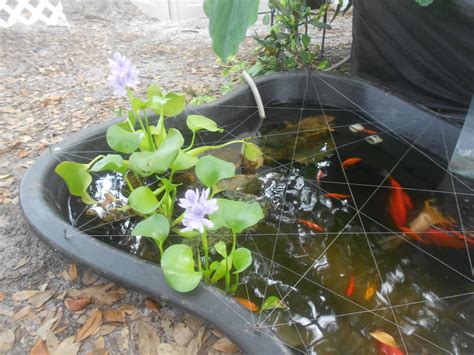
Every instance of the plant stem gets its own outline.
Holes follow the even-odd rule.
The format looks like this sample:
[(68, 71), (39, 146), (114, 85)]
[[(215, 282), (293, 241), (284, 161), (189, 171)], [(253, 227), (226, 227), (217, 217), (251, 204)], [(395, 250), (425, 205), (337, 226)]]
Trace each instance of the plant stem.
[(236, 248), (236, 234), (232, 229), (232, 237), (233, 239), (232, 243), (232, 247), (230, 255), (232, 255)]
[(146, 109), (143, 109), (144, 116), (145, 120), (146, 128), (146, 132), (149, 146), (154, 152), (156, 149), (151, 132), (150, 130), (148, 117), (146, 111)]
[(230, 288), (230, 269), (228, 264), (229, 264), (228, 256), (225, 261), (226, 261), (226, 265), (225, 282), (225, 292), (228, 292)]
[(156, 196), (160, 194), (161, 192), (165, 190), (165, 186), (164, 185), (160, 187), (153, 191), (153, 194)]
[(197, 156), (209, 150), (213, 150), (222, 148), (232, 144), (240, 143), (244, 143), (246, 141), (244, 140), (236, 140), (234, 141), (227, 142), (225, 143), (220, 145), (210, 146), (205, 146), (196, 148), (189, 151), (189, 154), (195, 156)]
[(94, 163), (103, 158), (104, 158), (104, 155), (100, 155), (96, 157), (87, 164), (87, 169), (89, 169), (93, 164), (94, 166)]
[(183, 220), (185, 212), (184, 212), (179, 216), (172, 222), (171, 227), (172, 227), (178, 224)]
[(126, 175), (125, 173), (124, 178), (127, 184), (130, 191), (130, 192), (134, 191), (133, 185), (131, 183), (129, 179), (127, 173)]
[(190, 143), (188, 147), (184, 149), (184, 152), (186, 152), (190, 150), (193, 146), (195, 141), (196, 133), (197, 132), (193, 132), (192, 138)]
[(209, 270), (209, 259), (208, 246), (207, 235), (207, 231), (205, 228), (204, 231), (201, 236), (201, 239), (203, 246), (205, 257), (205, 269), (206, 271)]

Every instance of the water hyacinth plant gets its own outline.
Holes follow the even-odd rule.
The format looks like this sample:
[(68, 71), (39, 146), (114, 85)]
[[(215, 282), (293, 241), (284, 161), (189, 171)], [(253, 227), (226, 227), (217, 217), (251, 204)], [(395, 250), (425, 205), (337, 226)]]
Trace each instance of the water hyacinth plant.
[[(219, 198), (218, 184), (221, 180), (234, 177), (236, 168), (234, 164), (207, 154), (213, 150), (235, 144), (241, 144), (243, 158), (255, 165), (261, 164), (262, 154), (257, 146), (246, 139), (229, 141), (219, 145), (194, 145), (197, 132), (224, 132), (215, 121), (200, 115), (189, 115), (186, 119), (186, 125), (191, 137), (187, 145), (181, 131), (175, 128), (167, 128), (166, 122), (182, 112), (185, 106), (184, 95), (177, 93), (165, 93), (154, 83), (147, 87), (145, 100), (135, 96), (133, 91), (138, 83), (138, 71), (125, 56), (116, 53), (110, 63), (111, 72), (108, 80), (116, 95), (129, 97), (130, 107), (123, 121), (109, 126), (106, 133), (107, 144), (115, 153), (97, 156), (88, 163), (65, 161), (57, 165), (55, 171), (65, 182), (71, 195), (79, 197), (85, 204), (92, 205), (99, 204), (88, 194), (92, 180), (92, 173), (113, 172), (122, 176), (128, 188), (126, 205), (120, 207), (121, 211), (140, 219), (132, 230), (131, 235), (149, 238), (154, 242), (161, 255), (161, 264), (165, 278), (170, 286), (181, 293), (191, 291), (203, 280), (210, 284), (221, 283), (227, 292), (232, 292), (237, 288), (240, 274), (252, 264), (251, 251), (237, 246), (237, 235), (256, 224), (265, 216), (258, 202), (250, 203)], [(183, 198), (178, 199), (180, 184), (176, 182), (175, 175), (184, 172), (193, 172), (202, 188), (186, 190)], [(219, 240), (210, 247), (216, 256), (211, 261), (208, 232), (219, 236), (221, 230), (234, 236), (229, 246), (224, 240)], [(173, 244), (167, 239), (171, 232), (189, 239), (195, 239), (198, 243), (190, 244)], [(158, 121), (154, 125), (151, 118)]]

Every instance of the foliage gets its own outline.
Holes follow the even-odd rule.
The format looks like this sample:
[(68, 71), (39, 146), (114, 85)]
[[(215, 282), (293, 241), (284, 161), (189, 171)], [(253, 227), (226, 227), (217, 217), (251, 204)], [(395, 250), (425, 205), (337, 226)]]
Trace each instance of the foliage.
[[(228, 141), (219, 145), (195, 145), (195, 136), (200, 132), (220, 133), (224, 131), (212, 119), (199, 115), (188, 115), (185, 121), (191, 139), (187, 144), (180, 130), (173, 128), (167, 128), (166, 121), (181, 113), (185, 106), (184, 95), (176, 93), (165, 93), (155, 84), (148, 85), (145, 98), (136, 97), (131, 90), (137, 72), (128, 59), (116, 53), (113, 65), (113, 88), (121, 94), (125, 92), (130, 101), (130, 108), (122, 121), (107, 128), (106, 139), (109, 146), (115, 153), (97, 156), (86, 164), (69, 161), (60, 162), (54, 170), (64, 180), (71, 195), (79, 197), (87, 204), (95, 205), (102, 202), (93, 200), (89, 194), (89, 187), (93, 180), (92, 173), (111, 172), (122, 174), (129, 190), (127, 206), (120, 206), (120, 211), (136, 216), (140, 219), (132, 231), (131, 235), (149, 238), (159, 248), (164, 276), (170, 286), (180, 292), (188, 292), (195, 288), (202, 279), (211, 284), (224, 279), (226, 292), (236, 290), (239, 275), (249, 267), (252, 261), (251, 252), (244, 248), (237, 248), (237, 234), (253, 226), (263, 218), (263, 211), (258, 203), (247, 204), (243, 202), (212, 198), (220, 191), (217, 187), (218, 181), (235, 176), (235, 165), (207, 154), (213, 150), (234, 144), (241, 144), (242, 156), (251, 161), (261, 161), (262, 154), (257, 146), (245, 140)], [(203, 192), (188, 190), (180, 206), (175, 206), (179, 184), (175, 183), (175, 173), (194, 169), (201, 186), (208, 187)], [(231, 230), (233, 237), (229, 252), (224, 241), (219, 241), (214, 247), (223, 260), (210, 260), (207, 238), (208, 229), (216, 227)], [(170, 231), (188, 237), (201, 236), (201, 243), (193, 248), (183, 244), (168, 245)], [(133, 74), (130, 80), (122, 81), (118, 71), (126, 70)], [(231, 286), (231, 274), (236, 279)], [(186, 228), (179, 230), (179, 223)], [(127, 64), (126, 69), (121, 68), (123, 63)]]
[(414, 0), (421, 6), (428, 6), (432, 4), (433, 2), (433, 0)]

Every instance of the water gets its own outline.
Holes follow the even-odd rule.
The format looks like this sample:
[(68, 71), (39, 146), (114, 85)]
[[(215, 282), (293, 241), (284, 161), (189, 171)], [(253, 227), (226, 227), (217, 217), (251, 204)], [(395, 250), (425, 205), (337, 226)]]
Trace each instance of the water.
[[(281, 107), (266, 110), (269, 117), (261, 128), (256, 142), (266, 146), (265, 151), (269, 156), (255, 176), (236, 179), (237, 192), (232, 193), (235, 198), (257, 198), (266, 209), (266, 219), (254, 229), (238, 237), (238, 243), (253, 251), (253, 265), (242, 279), (237, 295), (260, 305), (265, 297), (273, 295), (282, 298), (289, 309), (254, 314), (255, 326), (270, 327), (297, 353), (376, 353), (375, 344), (369, 333), (379, 329), (393, 336), (402, 350), (417, 354), (452, 353), (474, 353), (474, 302), (471, 263), (472, 247), (447, 248), (433, 242), (420, 243), (401, 232), (395, 225), (389, 213), (389, 199), (394, 190), (386, 178), (388, 174), (401, 184), (414, 204), (408, 215), (408, 221), (413, 221), (422, 211), (427, 201), (456, 222), (449, 230), (463, 230), (468, 236), (474, 225), (472, 181), (450, 176), (444, 168), (446, 163), (438, 157), (432, 157), (400, 140), (394, 132), (383, 132), (383, 127), (366, 123), (359, 113), (325, 109), (326, 119), (299, 120), (324, 113), (313, 108), (303, 111)], [(159, 262), (159, 254), (155, 246), (145, 238), (127, 236), (138, 220), (126, 216), (110, 214), (101, 219), (82, 213), (84, 206), (75, 199), (70, 199), (70, 219), (90, 234), (113, 245), (150, 260)], [(116, 194), (126, 186), (118, 175), (105, 174), (95, 179), (90, 195), (103, 201), (105, 191), (112, 191), (124, 202), (126, 193)], [(384, 142), (371, 146), (365, 139), (368, 134), (351, 132), (349, 125), (362, 122), (365, 128), (377, 131)], [(353, 157), (362, 158), (361, 162), (343, 170), (340, 162)], [(310, 221), (324, 227), (324, 232), (315, 232), (299, 221)], [(434, 125), (420, 128), (420, 136), (438, 134)], [(338, 199), (327, 197), (327, 193), (349, 194), (349, 198)], [(238, 156), (237, 150), (228, 150), (217, 155)], [(373, 297), (365, 296), (369, 284), (376, 290)], [(352, 277), (355, 283), (352, 294), (346, 292)], [(326, 120), (331, 121), (332, 131), (328, 132)], [(400, 127), (414, 122), (408, 119)], [(174, 236), (171, 240), (183, 242)]]

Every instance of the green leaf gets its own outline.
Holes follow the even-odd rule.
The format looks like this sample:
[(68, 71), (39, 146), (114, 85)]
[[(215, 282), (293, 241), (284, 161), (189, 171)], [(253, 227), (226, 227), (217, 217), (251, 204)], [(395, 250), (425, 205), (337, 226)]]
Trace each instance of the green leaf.
[(142, 236), (151, 238), (161, 247), (167, 238), (169, 234), (170, 228), (169, 222), (167, 218), (160, 214), (156, 214), (151, 216), (140, 222), (134, 228), (131, 233), (134, 236)]
[(310, 24), (320, 29), (324, 29), (328, 30), (331, 29), (331, 25), (330, 25), (327, 23), (322, 22), (315, 19), (313, 19), (309, 21)]
[(164, 115), (167, 117), (175, 116), (182, 112), (184, 110), (186, 102), (185, 101), (185, 96), (182, 94), (173, 93), (169, 93), (165, 95), (165, 98), (169, 100), (164, 104)]
[(147, 88), (146, 95), (148, 99), (150, 99), (154, 96), (163, 97), (162, 92), (159, 86), (155, 84), (151, 83)]
[(274, 296), (269, 296), (269, 297), (265, 299), (262, 305), (260, 312), (262, 312), (266, 310), (275, 309), (277, 308), (284, 309), (286, 308), (286, 306), (278, 297)]
[(414, 0), (421, 6), (428, 6), (432, 4), (433, 2), (433, 0)]
[(245, 39), (247, 28), (256, 22), (258, 13), (259, 0), (204, 0), (204, 10), (209, 20), (209, 32), (211, 36), (214, 50), (224, 63), (229, 56), (235, 55), (239, 48), (240, 43)]
[(226, 275), (227, 268), (226, 267), (226, 259), (219, 261), (214, 261), (210, 266), (210, 270), (215, 271), (214, 274), (211, 279), (211, 283), (216, 283)]
[(324, 70), (330, 67), (331, 65), (331, 63), (326, 59), (324, 59), (318, 64), (317, 69), (320, 70)]
[(158, 150), (151, 152), (136, 152), (131, 155), (129, 159), (129, 168), (141, 176), (146, 177), (155, 174), (160, 174), (168, 170), (175, 160), (178, 155), (180, 148), (184, 143), (184, 139), (179, 131), (175, 129), (170, 129), (167, 137)]
[(145, 102), (144, 102), (138, 98), (132, 98), (131, 101), (132, 107), (135, 112), (139, 112), (138, 111), (147, 107), (147, 103)]
[(204, 157), (200, 158), (196, 165), (196, 174), (198, 178), (206, 187), (210, 187), (214, 186), (217, 182), (223, 179), (228, 178), (235, 176), (235, 168), (234, 164), (225, 161), (220, 159), (209, 155)]
[(108, 154), (100, 160), (93, 165), (90, 170), (94, 172), (105, 171), (111, 171), (118, 172), (125, 175), (126, 170), (126, 166), (122, 156), (114, 154)]
[(221, 132), (221, 134), (224, 130), (223, 129), (218, 127), (216, 122), (204, 116), (198, 115), (189, 115), (186, 120), (187, 127), (193, 132), (196, 132), (200, 130), (206, 130), (212, 132)]
[(225, 258), (227, 257), (227, 253), (226, 244), (222, 241), (218, 241), (214, 246), (215, 249), (218, 254)]
[(219, 208), (215, 213), (210, 216), (210, 220), (214, 223), (214, 230), (224, 225), (235, 233), (240, 233), (244, 230), (254, 225), (264, 218), (263, 211), (258, 202), (249, 203), (238, 201), (234, 201), (226, 199), (217, 199), (217, 203)]
[(187, 153), (182, 150), (179, 150), (178, 156), (176, 158), (170, 168), (175, 171), (182, 171), (187, 170), (195, 166), (198, 161), (198, 158)]
[(71, 195), (82, 197), (83, 195), (87, 194), (87, 190), (89, 186), (92, 181), (92, 176), (89, 174), (87, 165), (74, 162), (65, 161), (61, 163), (56, 166), (55, 171), (58, 175), (62, 177), (66, 184)]
[(242, 146), (242, 155), (247, 159), (254, 162), (258, 163), (259, 166), (263, 165), (263, 154), (259, 147), (255, 144), (250, 142), (244, 142)]
[(161, 267), (162, 267), (165, 279), (172, 288), (179, 292), (187, 292), (191, 291), (197, 287), (202, 277), (202, 272), (196, 272), (194, 268), (194, 262), (192, 249), (189, 246), (181, 244), (176, 244), (169, 247), (165, 250), (161, 259)]
[(142, 140), (144, 136), (143, 132), (139, 131), (135, 132), (131, 132), (126, 130), (118, 124), (114, 124), (107, 129), (106, 135), (106, 139), (108, 144), (110, 148), (117, 152), (128, 154), (133, 153), (139, 147)]
[(159, 203), (152, 190), (145, 186), (141, 186), (136, 189), (132, 191), (128, 198), (128, 205), (133, 209), (138, 212), (142, 214), (149, 214), (154, 212), (158, 207)]
[(235, 269), (234, 274), (237, 274), (242, 272), (248, 268), (251, 264), (252, 262), (252, 258), (250, 250), (246, 248), (238, 248), (232, 253), (233, 259), (233, 264)]

